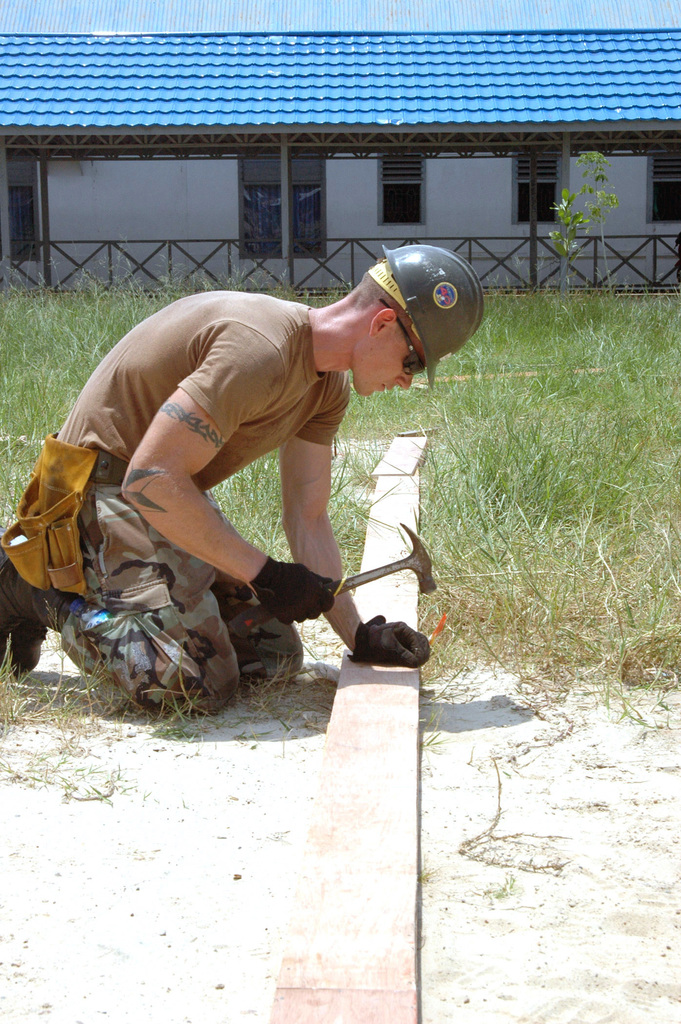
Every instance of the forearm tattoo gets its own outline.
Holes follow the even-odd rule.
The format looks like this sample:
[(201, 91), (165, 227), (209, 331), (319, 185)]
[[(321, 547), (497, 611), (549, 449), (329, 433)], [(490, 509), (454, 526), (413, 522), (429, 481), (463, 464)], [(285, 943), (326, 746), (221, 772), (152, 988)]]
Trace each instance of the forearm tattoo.
[(218, 450), (224, 445), (224, 438), (207, 423), (195, 414), (184, 410), (178, 403), (170, 402), (166, 402), (159, 411), (176, 420), (187, 425), (189, 429), (211, 444)]
[(130, 501), (143, 508), (153, 511), (165, 513), (167, 510), (148, 497), (144, 492), (154, 477), (166, 475), (165, 471), (161, 469), (137, 469), (133, 468), (128, 471), (125, 486), (125, 492)]

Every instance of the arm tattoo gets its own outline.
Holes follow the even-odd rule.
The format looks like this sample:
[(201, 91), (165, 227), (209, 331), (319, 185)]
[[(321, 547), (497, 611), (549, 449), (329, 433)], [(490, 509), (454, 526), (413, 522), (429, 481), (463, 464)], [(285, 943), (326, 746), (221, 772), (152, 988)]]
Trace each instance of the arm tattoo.
[(166, 512), (167, 510), (152, 500), (144, 494), (144, 491), (154, 477), (166, 475), (164, 470), (158, 469), (131, 469), (128, 473), (125, 488), (126, 494), (133, 503), (143, 508), (159, 512)]
[(164, 413), (171, 418), (186, 424), (191, 431), (197, 434), (203, 439), (213, 445), (216, 449), (220, 449), (224, 444), (224, 439), (217, 431), (212, 429), (209, 424), (193, 413), (187, 412), (177, 403), (171, 402), (165, 402), (159, 411)]

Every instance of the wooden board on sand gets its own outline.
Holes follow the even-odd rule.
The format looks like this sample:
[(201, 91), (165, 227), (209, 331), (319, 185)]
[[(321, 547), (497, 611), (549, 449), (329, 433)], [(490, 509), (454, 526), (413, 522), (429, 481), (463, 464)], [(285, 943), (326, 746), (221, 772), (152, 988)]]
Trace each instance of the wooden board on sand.
[[(418, 775), (419, 671), (354, 664), (346, 653), (328, 730), (320, 781), (299, 880), (297, 895), (270, 1024), (416, 1024), (418, 1013), (417, 975)], [(398, 438), (390, 448), (388, 473), (379, 475), (368, 528), (362, 571), (405, 556), (411, 547), (400, 533), (398, 523), (418, 528), (418, 468), (426, 439)], [(416, 625), (418, 586), (414, 573), (406, 572), (384, 578), (357, 590), (357, 602), (364, 621), (378, 613)]]

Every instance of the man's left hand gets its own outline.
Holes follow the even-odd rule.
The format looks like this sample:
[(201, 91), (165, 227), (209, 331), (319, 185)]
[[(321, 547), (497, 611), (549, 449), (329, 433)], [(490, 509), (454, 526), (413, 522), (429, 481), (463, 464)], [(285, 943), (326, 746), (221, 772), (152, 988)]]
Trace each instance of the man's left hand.
[(426, 636), (402, 622), (386, 622), (385, 616), (377, 616), (366, 623), (360, 623), (356, 631), (354, 652), (351, 656), (352, 661), (416, 668), (424, 664), (430, 656), (430, 645)]

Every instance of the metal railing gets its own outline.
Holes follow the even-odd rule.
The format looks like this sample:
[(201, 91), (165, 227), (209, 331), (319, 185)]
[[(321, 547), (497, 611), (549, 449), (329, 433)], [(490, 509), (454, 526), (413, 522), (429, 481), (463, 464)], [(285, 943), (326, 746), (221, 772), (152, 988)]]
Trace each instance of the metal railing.
[[(264, 290), (282, 284), (301, 290), (344, 288), (356, 284), (366, 269), (383, 256), (382, 246), (392, 247), (415, 242), (439, 245), (459, 253), (473, 265), (486, 289), (529, 289), (533, 279), (540, 288), (558, 288), (560, 283), (560, 258), (548, 236), (538, 236), (536, 266), (531, 267), (530, 236), (516, 236), (462, 237), (327, 238), (321, 251), (305, 251), (299, 242), (292, 257), (273, 256), (270, 240), (264, 240), (262, 256), (246, 250), (240, 239), (158, 239), (50, 241), (47, 261), (40, 242), (27, 257), (12, 259), (9, 271), (0, 276), (2, 282), (32, 288), (47, 285), (61, 289), (76, 288), (93, 279), (109, 286), (133, 281), (149, 287), (192, 280), (216, 285)], [(636, 235), (584, 236), (570, 268), (570, 287), (595, 288), (606, 286), (639, 290), (664, 290), (678, 287), (677, 272), (679, 258), (674, 245), (675, 235)]]

